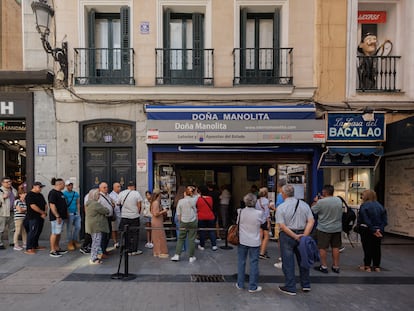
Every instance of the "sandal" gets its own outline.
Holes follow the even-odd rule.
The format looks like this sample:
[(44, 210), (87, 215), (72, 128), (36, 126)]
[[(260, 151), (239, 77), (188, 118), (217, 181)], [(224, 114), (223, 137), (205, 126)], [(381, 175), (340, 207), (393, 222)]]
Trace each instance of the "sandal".
[(359, 266), (359, 269), (362, 271), (369, 272), (373, 271), (371, 269), (371, 267), (367, 266)]
[(379, 267), (375, 267), (374, 270), (376, 272), (381, 272), (381, 268)]
[(94, 260), (89, 260), (89, 263), (93, 265), (102, 264), (104, 263), (99, 259), (95, 259), (97, 260), (92, 261)]

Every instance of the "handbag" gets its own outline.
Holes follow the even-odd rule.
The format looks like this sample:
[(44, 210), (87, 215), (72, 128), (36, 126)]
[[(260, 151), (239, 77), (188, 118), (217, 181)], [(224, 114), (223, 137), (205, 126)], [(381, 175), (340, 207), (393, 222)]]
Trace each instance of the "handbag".
[(239, 245), (239, 223), (242, 210), (240, 210), (239, 216), (237, 222), (229, 227), (227, 235), (227, 241), (231, 244), (236, 246)]

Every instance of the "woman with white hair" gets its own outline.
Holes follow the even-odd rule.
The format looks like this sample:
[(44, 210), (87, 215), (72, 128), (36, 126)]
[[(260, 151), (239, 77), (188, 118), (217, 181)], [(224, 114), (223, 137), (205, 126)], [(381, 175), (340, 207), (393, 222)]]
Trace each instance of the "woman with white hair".
[(257, 285), (259, 274), (259, 269), (258, 265), (259, 259), (259, 250), (261, 242), (260, 237), (260, 226), (262, 222), (263, 212), (259, 210), (255, 209), (256, 201), (256, 196), (249, 192), (243, 199), (246, 207), (243, 209), (238, 209), (239, 239), (240, 242), (238, 246), (238, 273), (236, 287), (239, 289), (244, 289), (245, 275), (245, 271), (247, 255), (249, 255), (249, 267), (250, 267), (248, 291), (251, 293), (262, 291), (262, 287)]
[(107, 218), (109, 214), (109, 210), (104, 206), (98, 202), (100, 195), (99, 189), (94, 189), (89, 192), (88, 196), (88, 200), (86, 204), (85, 215), (85, 232), (90, 234), (92, 238), (92, 244), (91, 251), (90, 264), (102, 264), (101, 255), (102, 257), (103, 251), (101, 245), (102, 237), (102, 233), (109, 233), (110, 230)]

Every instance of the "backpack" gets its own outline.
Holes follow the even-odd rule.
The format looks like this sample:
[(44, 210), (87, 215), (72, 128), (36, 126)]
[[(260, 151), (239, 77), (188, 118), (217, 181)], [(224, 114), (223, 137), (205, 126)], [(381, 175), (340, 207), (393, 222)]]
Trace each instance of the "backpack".
[[(349, 235), (355, 225), (356, 221), (356, 215), (354, 211), (348, 205), (344, 199), (340, 196), (338, 196), (341, 200), (343, 205), (342, 222), (342, 231), (346, 233), (348, 237), (349, 241)], [(350, 240), (352, 247), (353, 247), (352, 243)]]

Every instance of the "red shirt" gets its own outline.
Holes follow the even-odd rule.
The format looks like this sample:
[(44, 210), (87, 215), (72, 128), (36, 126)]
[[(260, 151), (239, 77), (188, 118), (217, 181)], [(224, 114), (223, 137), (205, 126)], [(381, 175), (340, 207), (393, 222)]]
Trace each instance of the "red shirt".
[(200, 196), (197, 201), (196, 204), (197, 209), (198, 213), (198, 219), (201, 220), (214, 220), (215, 216), (213, 212), (213, 201), (212, 197), (208, 196)]

